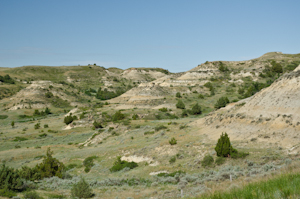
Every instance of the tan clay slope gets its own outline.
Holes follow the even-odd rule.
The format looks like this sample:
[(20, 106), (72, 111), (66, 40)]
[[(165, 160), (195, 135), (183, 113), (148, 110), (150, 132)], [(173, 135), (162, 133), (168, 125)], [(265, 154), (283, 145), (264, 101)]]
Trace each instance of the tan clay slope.
[(263, 90), (254, 96), (252, 100), (250, 101), (237, 112), (246, 114), (253, 117), (257, 116), (268, 117), (275, 117), (279, 114), (284, 115), (292, 115), (295, 121), (300, 121), (300, 66), (298, 66), (294, 72), (287, 74), (283, 75), (280, 79), (275, 82), (269, 87)]
[(300, 65), (292, 72), (284, 75), (269, 87), (261, 91), (252, 97), (228, 106), (213, 113), (208, 116), (197, 121), (192, 124), (194, 126), (199, 127), (198, 133), (208, 135), (209, 138), (213, 140), (217, 140), (222, 132), (227, 132), (232, 140), (239, 140), (249, 143), (264, 142), (259, 146), (266, 147), (272, 144), (285, 147), (289, 150), (288, 153), (295, 153), (300, 151), (300, 84)]

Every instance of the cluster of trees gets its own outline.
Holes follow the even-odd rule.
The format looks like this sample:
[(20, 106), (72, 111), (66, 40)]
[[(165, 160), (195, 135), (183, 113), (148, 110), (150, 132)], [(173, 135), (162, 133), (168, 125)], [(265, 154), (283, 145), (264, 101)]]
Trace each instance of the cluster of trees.
[(126, 167), (130, 169), (132, 169), (138, 166), (138, 164), (137, 163), (132, 161), (132, 162), (125, 161), (123, 160), (122, 162), (121, 157), (122, 156), (118, 156), (116, 161), (115, 161), (113, 166), (110, 169), (111, 172), (116, 172), (121, 170), (125, 168)]
[(45, 109), (45, 111), (38, 112), (40, 111), (36, 109), (33, 114), (33, 116), (46, 116), (44, 115), (52, 114), (51, 111), (47, 106)]
[(73, 121), (78, 119), (77, 116), (72, 116), (72, 114), (70, 114), (70, 115), (65, 117), (64, 119), (64, 123), (67, 125), (73, 122)]
[(214, 106), (217, 110), (218, 109), (224, 107), (229, 103), (229, 99), (226, 97), (220, 97)]
[(223, 64), (223, 62), (219, 62), (219, 68), (218, 68), (221, 72), (225, 72), (229, 71), (228, 67)]
[(210, 90), (210, 94), (211, 96), (215, 95), (215, 88), (214, 88), (212, 83), (210, 82), (208, 82), (203, 85)]
[(185, 104), (181, 101), (183, 100), (178, 100), (177, 104), (176, 105), (177, 108), (179, 109), (183, 109), (181, 116), (184, 117), (189, 115), (187, 114), (194, 115), (198, 115), (202, 114), (201, 106), (197, 103), (196, 104), (191, 107), (193, 108), (186, 110), (185, 108)]
[(4, 163), (0, 168), (0, 188), (1, 190), (5, 190), (5, 193), (14, 192), (18, 192), (26, 190), (28, 188), (25, 183), (26, 180), (35, 181), (33, 180), (38, 180), (51, 177), (56, 176), (60, 178), (63, 178), (65, 172), (65, 168), (64, 164), (59, 161), (55, 158), (52, 157), (53, 152), (48, 147), (46, 155), (41, 163), (36, 165), (34, 168), (30, 168), (26, 166), (25, 166), (18, 170), (18, 169), (11, 168), (7, 166)]
[(103, 91), (100, 87), (98, 90), (96, 94), (96, 98), (98, 99), (105, 100), (111, 99), (121, 95), (126, 92), (126, 91), (131, 89), (132, 87), (133, 86), (129, 85), (126, 87), (117, 87), (114, 93), (114, 91), (109, 91), (105, 88)]
[(8, 74), (4, 76), (1, 76), (0, 74), (0, 82), (11, 84), (15, 84), (15, 82)]

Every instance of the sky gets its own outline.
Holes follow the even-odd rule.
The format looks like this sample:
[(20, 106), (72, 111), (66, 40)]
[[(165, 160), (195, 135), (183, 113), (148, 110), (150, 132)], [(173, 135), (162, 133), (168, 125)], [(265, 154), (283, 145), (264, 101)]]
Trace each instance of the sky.
[(259, 57), (268, 52), (280, 51), (284, 53), (295, 54), (300, 53), (300, 0), (251, 0), (246, 1), (236, 0), (84, 0), (0, 0), (0, 67), (17, 67), (29, 65), (62, 66), (96, 64), (106, 68), (113, 67), (124, 69), (132, 67), (152, 67), (165, 68), (172, 72), (180, 72), (189, 70), (206, 61), (238, 61), (251, 59)]

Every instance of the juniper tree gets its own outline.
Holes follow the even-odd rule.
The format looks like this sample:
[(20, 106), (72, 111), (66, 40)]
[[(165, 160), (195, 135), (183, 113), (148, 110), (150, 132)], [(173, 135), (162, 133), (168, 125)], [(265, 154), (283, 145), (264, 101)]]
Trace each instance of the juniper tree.
[(237, 153), (237, 150), (232, 147), (230, 141), (230, 140), (227, 133), (225, 131), (225, 134), (222, 133), (222, 134), (218, 140), (218, 142), (215, 148), (215, 150), (217, 154), (217, 156), (224, 157), (228, 157), (228, 155), (232, 155), (233, 153)]

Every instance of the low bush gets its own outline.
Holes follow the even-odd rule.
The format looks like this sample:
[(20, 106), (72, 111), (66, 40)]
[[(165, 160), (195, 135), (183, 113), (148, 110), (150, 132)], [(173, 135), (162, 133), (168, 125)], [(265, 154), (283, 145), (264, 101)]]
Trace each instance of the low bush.
[(204, 99), (204, 96), (201, 94), (199, 94), (198, 97), (200, 99)]
[(6, 188), (7, 189), (0, 189), (0, 196), (4, 197), (11, 198), (17, 195), (15, 192)]
[(68, 115), (70, 116), (66, 116), (64, 119), (64, 123), (67, 125), (71, 123), (75, 120), (77, 120), (77, 117), (76, 116)]
[(217, 165), (221, 165), (225, 162), (225, 158), (223, 157), (217, 157), (215, 161), (216, 166)]
[(176, 96), (177, 98), (181, 98), (182, 97), (179, 91), (178, 93), (177, 91)]
[(40, 123), (38, 123), (34, 125), (34, 129), (39, 129), (40, 127)]
[(123, 114), (122, 113), (120, 110), (118, 111), (113, 115), (112, 116), (112, 121), (117, 121), (121, 120), (125, 118), (125, 115)]
[(169, 161), (170, 164), (172, 164), (176, 162), (176, 156), (172, 156)]
[(94, 129), (102, 128), (103, 128), (103, 127), (100, 122), (94, 121), (93, 126), (96, 128)]
[(196, 103), (192, 108), (190, 111), (191, 114), (194, 115), (198, 115), (202, 113), (201, 107), (197, 104), (199, 103)]
[(139, 116), (137, 114), (133, 114), (132, 119), (135, 120), (139, 119)]
[(214, 160), (212, 156), (210, 155), (206, 155), (203, 159), (201, 163), (201, 164), (203, 167), (212, 166), (212, 165), (214, 162)]
[(154, 131), (148, 131), (143, 133), (145, 134), (143, 135), (150, 135), (154, 134)]
[(0, 119), (4, 119), (8, 118), (8, 115), (0, 115)]
[(183, 100), (178, 100), (177, 105), (176, 103), (176, 108), (181, 109), (185, 109), (185, 104), (181, 101)]
[(229, 103), (229, 99), (226, 97), (221, 97), (221, 99), (220, 97), (214, 106), (217, 110), (218, 109), (224, 107)]
[(78, 183), (74, 184), (71, 190), (71, 196), (74, 198), (90, 198), (94, 196), (93, 192), (92, 194), (92, 189), (91, 189), (89, 184), (83, 179), (85, 178), (81, 178), (81, 179)]
[(167, 112), (169, 110), (165, 107), (161, 108), (158, 110), (162, 112)]
[(169, 144), (172, 145), (176, 145), (177, 143), (177, 141), (173, 136), (170, 141), (169, 139)]
[(155, 131), (158, 131), (163, 129), (167, 129), (167, 127), (163, 125), (159, 125), (161, 126), (156, 126), (155, 129)]
[(111, 172), (116, 172), (121, 170), (125, 168), (125, 167), (129, 167), (127, 168), (131, 169), (135, 168), (139, 165), (137, 163), (132, 161), (133, 162), (123, 161), (121, 160), (121, 156), (120, 156), (116, 158), (118, 159), (114, 162), (113, 168), (112, 166), (110, 169)]
[(45, 133), (39, 135), (40, 138), (44, 138), (47, 137), (47, 134)]
[(85, 167), (84, 171), (87, 173), (89, 172), (94, 165), (94, 162), (93, 162), (95, 158), (96, 160), (97, 156), (92, 156), (85, 158), (85, 160), (83, 162), (83, 164)]
[(15, 137), (15, 139), (13, 141), (17, 142), (22, 141), (29, 140), (27, 138), (23, 137), (17, 137), (19, 136)]
[(39, 196), (39, 194), (38, 193), (34, 191), (31, 191), (26, 193), (25, 192), (24, 197), (26, 199), (43, 199), (43, 197)]

